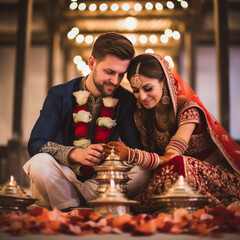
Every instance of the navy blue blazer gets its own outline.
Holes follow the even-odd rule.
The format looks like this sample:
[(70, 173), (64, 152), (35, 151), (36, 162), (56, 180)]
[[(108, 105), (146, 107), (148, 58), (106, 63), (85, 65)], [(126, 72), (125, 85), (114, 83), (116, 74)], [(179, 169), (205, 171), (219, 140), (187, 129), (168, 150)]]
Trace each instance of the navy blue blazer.
[[(28, 151), (31, 157), (39, 152), (40, 148), (49, 141), (61, 144), (65, 146), (73, 146), (74, 134), (72, 112), (75, 105), (75, 98), (72, 93), (79, 90), (82, 77), (79, 77), (66, 83), (55, 86), (50, 89), (43, 105), (40, 115), (33, 128), (28, 144)], [(131, 92), (120, 86), (119, 86), (114, 95), (114, 97), (119, 99), (117, 106), (116, 106), (114, 119), (116, 119), (117, 125), (113, 128), (113, 132), (110, 137), (109, 141), (119, 141), (119, 138), (128, 146), (132, 148), (137, 148), (141, 149), (140, 136), (136, 128), (133, 117), (133, 112), (136, 106), (136, 100), (134, 96)]]

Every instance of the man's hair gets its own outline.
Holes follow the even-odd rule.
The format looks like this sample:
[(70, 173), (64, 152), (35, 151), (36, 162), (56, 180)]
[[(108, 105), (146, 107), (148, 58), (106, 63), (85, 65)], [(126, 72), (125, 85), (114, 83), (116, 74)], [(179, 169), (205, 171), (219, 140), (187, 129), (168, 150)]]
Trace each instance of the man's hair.
[(106, 33), (101, 35), (96, 39), (96, 40), (93, 46), (92, 52), (92, 56), (94, 56), (96, 60), (101, 61), (108, 55), (113, 55), (121, 59), (122, 60), (130, 60), (134, 57), (135, 51), (133, 45), (130, 40), (128, 40), (125, 36), (115, 33)]

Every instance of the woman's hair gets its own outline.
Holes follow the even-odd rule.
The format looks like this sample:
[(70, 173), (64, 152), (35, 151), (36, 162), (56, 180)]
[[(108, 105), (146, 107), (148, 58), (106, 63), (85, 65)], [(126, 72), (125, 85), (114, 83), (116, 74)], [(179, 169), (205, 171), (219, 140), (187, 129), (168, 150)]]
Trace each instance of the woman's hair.
[(164, 72), (159, 62), (156, 58), (151, 55), (147, 54), (143, 54), (136, 56), (130, 63), (130, 64), (128, 68), (127, 77), (130, 81), (130, 78), (136, 74), (136, 69), (139, 63), (140, 63), (139, 70), (138, 74), (143, 75), (146, 77), (152, 78), (159, 79), (159, 82), (162, 82), (164, 80), (165, 76)]
[(92, 53), (91, 55), (95, 57), (96, 60), (101, 61), (108, 55), (113, 55), (121, 59), (122, 60), (130, 60), (134, 57), (135, 51), (132, 43), (125, 36), (115, 33), (106, 33), (101, 35), (96, 39), (96, 40), (93, 46)]

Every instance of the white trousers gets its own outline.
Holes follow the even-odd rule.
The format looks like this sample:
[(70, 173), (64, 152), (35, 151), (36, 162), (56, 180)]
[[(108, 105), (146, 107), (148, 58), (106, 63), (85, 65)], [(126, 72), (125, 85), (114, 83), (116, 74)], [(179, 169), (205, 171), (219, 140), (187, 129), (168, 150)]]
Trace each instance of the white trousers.
[[(93, 178), (82, 182), (78, 180), (74, 172), (68, 167), (58, 163), (51, 155), (44, 153), (37, 154), (27, 161), (23, 167), (24, 171), (30, 176), (30, 184), (32, 197), (38, 199), (36, 203), (40, 205), (40, 206), (49, 207), (60, 209), (64, 209), (70, 207), (77, 207), (81, 205), (79, 197), (79, 191), (86, 201), (92, 200), (98, 198), (98, 182)], [(130, 199), (137, 195), (147, 184), (152, 176), (151, 171), (137, 166), (135, 166), (128, 172), (128, 176), (130, 179), (127, 184), (128, 191), (127, 196)]]

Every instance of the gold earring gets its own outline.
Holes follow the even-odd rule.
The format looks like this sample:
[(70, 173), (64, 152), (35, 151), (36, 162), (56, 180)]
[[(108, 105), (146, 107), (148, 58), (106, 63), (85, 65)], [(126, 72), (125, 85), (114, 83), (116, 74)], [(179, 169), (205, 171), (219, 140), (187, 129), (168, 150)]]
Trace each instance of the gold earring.
[(171, 100), (169, 95), (168, 90), (166, 86), (164, 86), (163, 89), (163, 95), (161, 99), (161, 103), (164, 105), (167, 105), (171, 103)]

